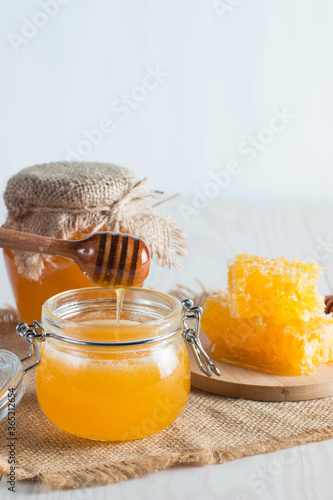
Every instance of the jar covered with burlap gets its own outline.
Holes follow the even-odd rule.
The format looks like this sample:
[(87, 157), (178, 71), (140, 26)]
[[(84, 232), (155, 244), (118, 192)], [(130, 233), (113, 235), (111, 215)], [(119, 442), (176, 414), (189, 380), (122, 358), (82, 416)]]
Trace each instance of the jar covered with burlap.
[[(93, 232), (105, 230), (130, 234), (142, 238), (149, 247), (152, 258), (156, 258), (158, 264), (179, 267), (173, 258), (174, 254), (185, 255), (185, 237), (182, 231), (176, 227), (175, 221), (167, 215), (159, 213), (154, 205), (154, 200), (164, 198), (164, 194), (160, 191), (149, 190), (144, 187), (145, 179), (140, 181), (133, 172), (128, 169), (105, 163), (57, 162), (29, 167), (22, 170), (8, 181), (4, 197), (8, 212), (4, 227), (54, 238), (69, 239), (78, 239), (86, 237)], [(91, 282), (85, 277), (75, 263), (64, 258), (27, 252), (6, 250), (4, 252), (6, 266), (20, 316), (27, 324), (40, 317), (42, 305), (49, 297), (70, 289), (92, 286)]]

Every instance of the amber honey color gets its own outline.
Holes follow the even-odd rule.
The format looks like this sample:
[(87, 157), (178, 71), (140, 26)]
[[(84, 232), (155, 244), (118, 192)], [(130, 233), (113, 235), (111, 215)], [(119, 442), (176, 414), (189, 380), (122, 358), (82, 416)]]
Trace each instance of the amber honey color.
[(42, 304), (49, 298), (64, 291), (76, 288), (92, 287), (91, 281), (85, 277), (77, 265), (70, 260), (59, 257), (52, 257), (52, 263), (47, 263), (41, 281), (36, 281), (28, 280), (18, 272), (14, 259), (12, 251), (5, 249), (4, 255), (7, 271), (10, 279), (13, 292), (17, 307), (22, 321), (30, 324), (36, 319), (40, 319)]
[[(186, 404), (190, 389), (190, 371), (188, 353), (180, 334), (171, 340), (157, 343), (147, 347), (105, 348), (96, 348), (72, 345), (50, 339), (43, 343), (41, 356), (42, 360), (37, 369), (36, 381), (38, 401), (46, 416), (58, 427), (74, 435), (91, 439), (118, 441), (141, 438), (162, 430), (169, 425), (180, 415)], [(120, 320), (120, 329), (113, 320), (89, 321), (89, 327), (84, 334), (89, 339), (94, 338), (94, 324), (98, 329), (98, 337), (104, 336), (107, 341), (118, 341), (121, 337), (124, 327), (128, 327), (127, 336), (143, 338), (152, 334), (144, 331), (146, 326)]]
[[(41, 311), (43, 303), (49, 298), (64, 291), (79, 288), (83, 288), (92, 286), (92, 282), (84, 275), (75, 262), (61, 257), (52, 256), (50, 262), (46, 262), (41, 279), (38, 281), (29, 280), (19, 273), (14, 260), (14, 256), (12, 250), (4, 249), (4, 259), (17, 307), (22, 321), (31, 324), (33, 320), (40, 319)], [(82, 239), (89, 235), (91, 231), (78, 232), (70, 237), (74, 240)], [(104, 225), (100, 230), (104, 231), (108, 229)]]

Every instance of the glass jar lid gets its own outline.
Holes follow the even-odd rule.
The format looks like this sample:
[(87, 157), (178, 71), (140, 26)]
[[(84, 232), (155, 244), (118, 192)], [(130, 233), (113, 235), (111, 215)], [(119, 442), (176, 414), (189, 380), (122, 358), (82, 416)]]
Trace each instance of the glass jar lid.
[[(145, 346), (165, 340), (181, 333), (183, 326), (183, 314), (181, 302), (177, 299), (157, 291), (138, 287), (131, 287), (126, 290), (126, 294), (123, 301), (120, 322), (116, 324), (117, 298), (116, 290), (111, 288), (89, 287), (91, 288), (76, 289), (63, 292), (52, 297), (45, 302), (42, 309), (42, 323), (46, 331), (45, 338), (51, 337), (57, 340), (73, 344), (100, 347), (118, 347), (125, 348)], [(107, 329), (108, 323), (115, 325), (108, 333)]]
[(4, 419), (7, 415), (9, 410), (15, 410), (15, 407), (22, 397), (25, 389), (22, 366), (21, 362), (17, 356), (13, 353), (5, 350), (0, 350), (0, 421)]

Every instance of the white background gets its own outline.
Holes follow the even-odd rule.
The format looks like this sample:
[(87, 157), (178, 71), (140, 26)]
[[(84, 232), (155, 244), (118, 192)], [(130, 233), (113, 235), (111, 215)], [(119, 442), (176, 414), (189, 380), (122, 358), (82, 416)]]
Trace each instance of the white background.
[[(190, 196), (209, 179), (209, 172), (224, 169), (228, 161), (235, 159), (242, 163), (243, 171), (219, 196), (225, 200), (309, 202), (330, 202), (333, 173), (331, 168), (332, 154), (333, 113), (332, 84), (333, 3), (329, 0), (269, 0), (219, 0), (229, 9), (218, 8), (216, 0), (79, 0), (63, 0), (55, 14), (38, 16), (47, 0), (1, 0), (0, 32), (1, 38), (1, 189), (12, 174), (32, 164), (64, 159), (70, 146), (74, 148), (84, 138), (83, 131), (95, 129), (103, 118), (113, 119), (116, 128), (83, 159), (107, 161), (130, 167), (141, 177), (148, 176), (152, 186)], [(275, 108), (284, 108), (295, 117), (252, 161), (238, 153), (239, 145), (268, 125)], [(147, 67), (157, 67), (169, 74), (125, 119), (111, 109), (112, 102), (142, 83)], [(25, 36), (13, 43), (13, 37), (26, 33), (27, 20), (44, 26), (33, 30), (30, 40)]]
[[(151, 187), (165, 190), (168, 195), (178, 192), (194, 207), (203, 203), (202, 194), (228, 201), (259, 201), (298, 203), (330, 203), (333, 180), (332, 158), (333, 112), (332, 85), (333, 81), (332, 44), (333, 3), (328, 0), (269, 0), (121, 0), (16, 0), (1, 0), (0, 33), (1, 38), (0, 121), (0, 191), (4, 190), (8, 178), (22, 168), (37, 163), (67, 159), (71, 147), (84, 160), (106, 161), (132, 168), (140, 178), (147, 176)], [(82, 146), (86, 133), (96, 129), (105, 118), (112, 121), (112, 132), (95, 135), (95, 145)], [(152, 91), (139, 89), (149, 71), (158, 66), (164, 75)], [(237, 163), (232, 176), (217, 190), (210, 185), (212, 173), (220, 172), (224, 180), (231, 161)], [(274, 133), (266, 131), (277, 110), (293, 116)], [(0, 294), (0, 303), (13, 302), (5, 277)], [(121, 112), (116, 102), (131, 93), (131, 108)], [(186, 228), (188, 221), (179, 206), (178, 223)], [(249, 151), (246, 143), (251, 137), (260, 139)], [(1, 200), (0, 211), (1, 222), (5, 217), (5, 207)]]

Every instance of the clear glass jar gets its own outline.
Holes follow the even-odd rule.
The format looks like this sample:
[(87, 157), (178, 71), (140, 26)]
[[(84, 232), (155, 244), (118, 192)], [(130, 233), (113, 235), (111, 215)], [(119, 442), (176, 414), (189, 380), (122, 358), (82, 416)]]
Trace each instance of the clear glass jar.
[[(191, 346), (201, 370), (210, 376), (212, 370), (219, 373), (202, 348), (198, 337), (201, 309), (188, 300), (181, 302), (170, 296), (151, 290), (140, 288), (128, 288), (124, 299), (120, 323), (116, 323), (116, 293), (114, 289), (92, 287), (68, 291), (54, 296), (45, 302), (42, 309), (42, 325), (36, 322), (32, 325), (18, 324), (17, 332), (30, 345), (30, 353), (22, 362), (31, 359), (36, 352), (37, 361), (27, 368), (23, 369), (23, 373), (36, 367), (36, 391), (39, 404), (46, 416), (59, 428), (73, 435), (90, 439), (113, 441), (123, 441), (145, 437), (166, 428), (181, 414), (188, 400), (190, 389), (190, 364), (186, 344)], [(14, 384), (7, 378), (6, 387)], [(188, 328), (187, 321), (191, 323), (192, 328)]]
[[(36, 390), (39, 403), (46, 416), (58, 427), (72, 434), (90, 439), (111, 440), (123, 440), (140, 438), (164, 429), (176, 419), (185, 407), (190, 392), (190, 370), (188, 353), (182, 337), (182, 308), (179, 301), (150, 290), (129, 289), (125, 295), (120, 324), (116, 325), (116, 296), (114, 290), (90, 288), (62, 293), (48, 300), (43, 306), (42, 321), (46, 331), (58, 337), (49, 339), (43, 343), (41, 351), (41, 362), (36, 368)], [(79, 345), (64, 341), (65, 337), (98, 343), (113, 342), (116, 346)], [(153, 342), (146, 341), (153, 338)]]

